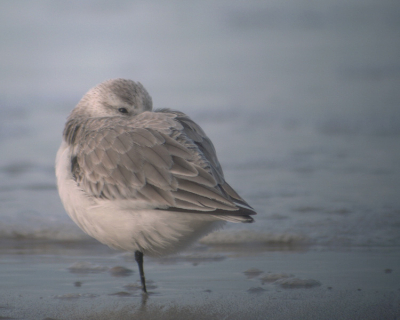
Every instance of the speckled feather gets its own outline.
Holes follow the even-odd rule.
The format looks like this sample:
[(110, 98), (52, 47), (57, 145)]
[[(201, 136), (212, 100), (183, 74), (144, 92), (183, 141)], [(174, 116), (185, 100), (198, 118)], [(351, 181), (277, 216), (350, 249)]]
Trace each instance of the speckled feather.
[(153, 203), (155, 208), (221, 215), (243, 216), (243, 221), (252, 219), (249, 215), (256, 214), (249, 205), (226, 183), (212, 143), (199, 126), (183, 113), (165, 109), (152, 112), (146, 111), (129, 118), (121, 116), (88, 118), (84, 117), (71, 117), (67, 123), (64, 132), (64, 139), (74, 148), (71, 170), (78, 184), (85, 192), (93, 197), (112, 200), (121, 199), (138, 199)]

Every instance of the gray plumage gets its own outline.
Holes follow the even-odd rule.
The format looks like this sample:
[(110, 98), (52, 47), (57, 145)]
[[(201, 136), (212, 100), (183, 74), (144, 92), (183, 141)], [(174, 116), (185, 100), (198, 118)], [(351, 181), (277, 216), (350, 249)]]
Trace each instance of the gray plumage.
[[(151, 98), (141, 84), (129, 80), (118, 79), (108, 81), (89, 91), (70, 115), (64, 131), (64, 139), (72, 149), (71, 164), (72, 175), (81, 189), (87, 194), (99, 199), (118, 200), (142, 200), (153, 205), (156, 209), (226, 216), (245, 222), (254, 221), (250, 216), (256, 213), (226, 182), (213, 145), (200, 126), (183, 113), (166, 109), (151, 111), (152, 105)], [(97, 111), (100, 104), (103, 111)], [(118, 106), (114, 106), (115, 101), (119, 102)]]

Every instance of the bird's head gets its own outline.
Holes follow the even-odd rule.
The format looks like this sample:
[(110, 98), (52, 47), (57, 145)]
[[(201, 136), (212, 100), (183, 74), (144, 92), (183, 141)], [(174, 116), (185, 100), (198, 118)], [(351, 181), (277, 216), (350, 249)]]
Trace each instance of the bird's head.
[(134, 116), (143, 112), (152, 110), (152, 101), (151, 97), (141, 83), (119, 78), (106, 81), (89, 90), (82, 98), (73, 111), (72, 116), (83, 116), (88, 118), (95, 117), (107, 117), (122, 116), (127, 117)]

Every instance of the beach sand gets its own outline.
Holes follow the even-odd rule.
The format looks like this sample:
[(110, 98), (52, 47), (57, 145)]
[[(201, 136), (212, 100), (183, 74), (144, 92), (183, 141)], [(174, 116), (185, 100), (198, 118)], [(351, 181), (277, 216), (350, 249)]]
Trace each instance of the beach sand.
[(65, 243), (29, 242), (13, 240), (2, 246), (0, 269), (0, 319), (397, 319), (400, 315), (400, 250), (396, 248), (352, 248), (347, 250), (322, 247), (278, 247), (257, 245), (237, 247), (219, 247), (199, 245), (179, 255), (159, 259), (145, 258), (145, 271), (149, 286), (149, 296), (143, 296), (140, 290), (138, 272), (132, 255), (113, 251), (93, 241), (85, 243)]

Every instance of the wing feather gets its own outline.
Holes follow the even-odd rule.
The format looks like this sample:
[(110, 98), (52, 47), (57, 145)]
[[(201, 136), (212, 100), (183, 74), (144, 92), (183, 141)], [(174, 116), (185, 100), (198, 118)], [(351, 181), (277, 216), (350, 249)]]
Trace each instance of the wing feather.
[(116, 137), (116, 138), (114, 141), (113, 146), (112, 146), (114, 150), (121, 154), (124, 154), (129, 151), (132, 147), (133, 142), (129, 134), (125, 133), (123, 133)]
[(237, 216), (236, 220), (251, 221), (248, 215), (255, 214), (254, 210), (226, 183), (213, 144), (200, 127), (183, 113), (167, 110), (161, 110), (156, 112), (144, 112), (133, 118), (116, 117), (112, 118), (92, 118), (83, 123), (76, 120), (68, 122), (70, 125), (77, 124), (79, 128), (66, 128), (66, 140), (73, 145), (74, 154), (70, 157), (75, 159), (71, 167), (77, 182), (85, 192), (94, 197), (112, 200), (118, 199), (137, 200), (145, 200), (155, 208), (177, 211), (205, 213), (224, 216)]
[(164, 146), (160, 145), (156, 145), (151, 148), (140, 148), (140, 152), (144, 158), (152, 164), (157, 167), (164, 168), (170, 168), (173, 164), (171, 156)]
[[(206, 213), (210, 211), (210, 208), (208, 207), (202, 206), (200, 203), (196, 204), (176, 198), (175, 200), (175, 204), (177, 205), (170, 210), (178, 211), (183, 210), (181, 211), (201, 212)], [(180, 210), (175, 210), (178, 208)]]
[(120, 165), (125, 167), (127, 169), (132, 172), (140, 172), (142, 169), (144, 160), (138, 149), (139, 148), (133, 147), (131, 149), (126, 152), (122, 157), (121, 155), (121, 160)]
[(176, 182), (168, 171), (159, 167), (157, 167), (148, 162), (146, 162), (143, 168), (147, 183), (162, 189), (171, 189), (171, 185), (172, 183), (176, 184)]
[(211, 199), (214, 199), (226, 204), (233, 204), (229, 199), (225, 198), (220, 194), (218, 189), (212, 188), (190, 181), (186, 180), (181, 180), (180, 178), (179, 183), (179, 189), (182, 190), (187, 191), (195, 195), (200, 195), (204, 197), (207, 197)]
[(151, 133), (151, 132), (143, 128), (136, 128), (135, 133), (136, 134), (130, 135), (130, 137), (133, 141), (133, 142), (139, 146), (143, 146), (150, 147), (154, 146), (156, 144), (157, 140)]
[(173, 163), (170, 169), (170, 171), (173, 175), (177, 176), (186, 177), (186, 179), (189, 177), (196, 177), (198, 174), (198, 167), (196, 170), (196, 167), (189, 162), (182, 158), (174, 156), (172, 156), (172, 159)]
[(120, 155), (118, 152), (111, 148), (110, 148), (105, 151), (102, 161), (103, 166), (107, 169), (105, 170), (113, 170), (117, 168), (119, 163), (120, 163)]

